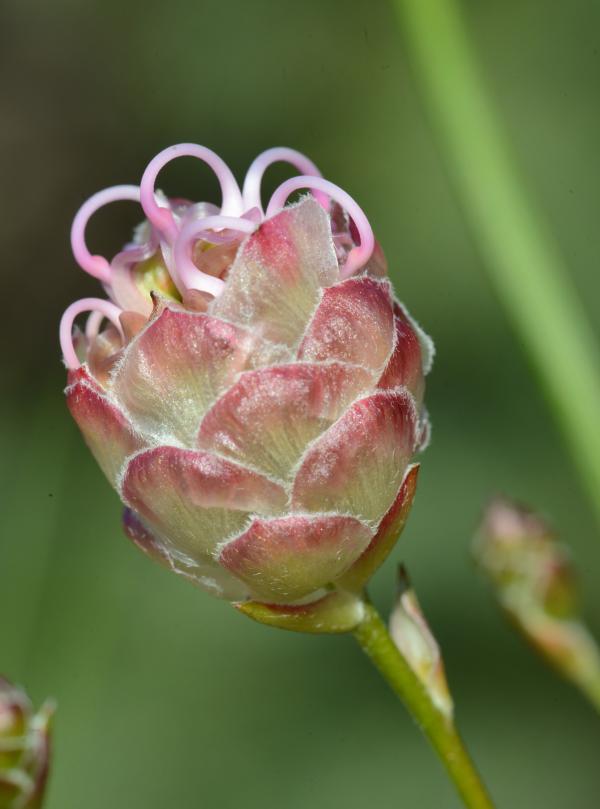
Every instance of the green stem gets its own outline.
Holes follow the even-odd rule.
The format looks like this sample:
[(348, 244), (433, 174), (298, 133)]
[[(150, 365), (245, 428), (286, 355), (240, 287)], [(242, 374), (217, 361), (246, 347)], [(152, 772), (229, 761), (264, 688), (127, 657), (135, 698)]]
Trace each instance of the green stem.
[(367, 602), (364, 619), (354, 632), (357, 641), (387, 682), (404, 703), (438, 754), (466, 807), (470, 809), (493, 809), (493, 805), (457, 732), (452, 721), (436, 708), (421, 682), (414, 673), (392, 640), (384, 623), (373, 605)]
[(466, 215), (497, 292), (535, 368), (598, 516), (600, 520), (600, 356), (593, 331), (553, 238), (528, 198), (516, 171), (501, 126), (484, 85), (475, 54), (467, 35), (456, 0), (394, 0), (395, 9), (404, 27), (408, 49), (434, 127)]

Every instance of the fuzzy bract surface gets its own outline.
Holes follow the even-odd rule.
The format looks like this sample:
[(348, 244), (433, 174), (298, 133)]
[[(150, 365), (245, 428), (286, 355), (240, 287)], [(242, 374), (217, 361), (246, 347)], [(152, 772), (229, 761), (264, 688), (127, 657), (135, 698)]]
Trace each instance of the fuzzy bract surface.
[[(296, 607), (326, 599), (332, 591), (358, 591), (387, 555), (406, 517), (414, 491), (417, 468), (410, 461), (427, 440), (428, 426), (423, 401), (425, 376), (431, 361), (431, 343), (394, 296), (380, 248), (376, 245), (363, 265), (348, 272), (346, 262), (358, 239), (351, 219), (336, 202), (328, 207), (308, 195), (268, 216), (249, 214), (238, 231), (229, 220), (215, 222), (215, 237), (196, 226), (189, 256), (197, 269), (222, 284), (212, 290), (186, 287), (178, 270), (176, 234), (149, 222), (143, 224), (145, 245), (132, 245), (126, 286), (122, 282), (123, 257), (113, 264), (115, 287), (104, 281), (117, 316), (103, 330), (97, 326), (106, 312), (102, 309), (93, 324), (72, 339), (79, 363), (71, 362), (66, 393), (68, 405), (100, 467), (126, 506), (124, 522), (127, 535), (148, 555), (216, 595), (232, 601)], [(170, 217), (182, 231), (201, 215), (207, 220), (215, 214), (188, 206), (187, 214)]]

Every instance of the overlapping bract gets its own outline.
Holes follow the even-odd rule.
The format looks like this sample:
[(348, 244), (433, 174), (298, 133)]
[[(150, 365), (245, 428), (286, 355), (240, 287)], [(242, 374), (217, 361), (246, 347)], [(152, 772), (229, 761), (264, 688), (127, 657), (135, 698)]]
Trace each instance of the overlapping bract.
[[(148, 322), (117, 353), (107, 337), (106, 362), (88, 363), (69, 374), (68, 404), (101, 468), (127, 505), (125, 524), (128, 535), (150, 555), (214, 593), (235, 602), (256, 601), (280, 606), (324, 599), (332, 588), (359, 590), (387, 554), (410, 506), (417, 471), (409, 462), (428, 432), (423, 408), (424, 370), (429, 364), (430, 343), (395, 300), (388, 280), (368, 270), (342, 281), (328, 214), (311, 198), (305, 198), (266, 221), (241, 242), (232, 265), (226, 270), (224, 291), (200, 312), (179, 301), (154, 295), (154, 308)], [(110, 372), (93, 371), (108, 364)]]

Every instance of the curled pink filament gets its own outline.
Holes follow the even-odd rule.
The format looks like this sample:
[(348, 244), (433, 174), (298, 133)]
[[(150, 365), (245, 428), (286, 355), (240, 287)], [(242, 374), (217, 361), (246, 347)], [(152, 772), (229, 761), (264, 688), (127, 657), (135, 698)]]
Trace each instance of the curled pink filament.
[[(209, 216), (201, 219), (191, 220), (186, 223), (181, 230), (174, 247), (174, 257), (180, 278), (185, 287), (189, 289), (194, 289), (209, 293), (215, 297), (221, 294), (225, 285), (221, 279), (207, 274), (198, 269), (192, 259), (193, 244), (199, 239), (215, 242), (227, 241), (232, 238), (236, 238), (238, 233), (251, 234), (256, 228), (256, 224), (247, 219), (227, 216)], [(221, 234), (213, 232), (225, 230), (234, 231), (232, 236), (226, 239)]]
[(184, 156), (195, 157), (203, 161), (212, 168), (220, 184), (222, 195), (221, 214), (228, 216), (237, 216), (243, 212), (243, 201), (239, 187), (231, 171), (224, 161), (213, 151), (203, 146), (191, 143), (183, 143), (166, 148), (153, 158), (147, 167), (143, 175), (140, 186), (141, 204), (148, 219), (172, 244), (177, 239), (178, 231), (177, 223), (171, 210), (158, 204), (155, 195), (155, 185), (158, 174), (167, 163), (174, 159)]
[[(258, 208), (262, 211), (261, 190), (262, 179), (267, 168), (277, 162), (285, 162), (290, 164), (305, 176), (321, 177), (321, 173), (317, 167), (308, 157), (293, 149), (286, 147), (274, 147), (265, 151), (256, 157), (247, 172), (242, 191), (245, 209)], [(329, 210), (329, 197), (315, 188), (315, 197), (325, 210)]]
[[(65, 311), (61, 319), (59, 330), (60, 343), (65, 363), (70, 370), (76, 370), (81, 364), (74, 349), (72, 332), (75, 318), (80, 314), (85, 312), (98, 313), (103, 318), (109, 319), (117, 329), (122, 339), (124, 340), (124, 333), (119, 318), (121, 311), (116, 305), (104, 299), (94, 298), (85, 298), (71, 304)], [(92, 321), (89, 331), (91, 336), (99, 326), (97, 319), (90, 317), (88, 324)]]
[[(151, 302), (137, 282), (136, 266), (160, 249), (168, 273), (182, 296), (187, 289), (202, 291), (216, 297), (223, 292), (225, 281), (200, 269), (193, 261), (195, 245), (199, 240), (213, 244), (236, 242), (243, 236), (253, 233), (263, 220), (271, 217), (284, 207), (290, 194), (300, 189), (308, 189), (322, 208), (328, 213), (332, 199), (344, 208), (352, 222), (351, 234), (343, 234), (353, 242), (340, 271), (342, 279), (353, 275), (369, 261), (375, 246), (374, 235), (365, 214), (350, 195), (322, 177), (316, 165), (306, 156), (291, 148), (277, 147), (266, 150), (253, 161), (246, 175), (242, 192), (229, 167), (215, 152), (198, 144), (184, 143), (166, 148), (153, 158), (144, 172), (140, 186), (119, 185), (97, 192), (83, 204), (75, 216), (71, 230), (71, 245), (76, 261), (87, 272), (101, 281), (111, 300), (88, 298), (75, 302), (65, 311), (60, 326), (60, 341), (66, 365), (73, 370), (80, 366), (73, 340), (73, 323), (78, 314), (89, 312), (85, 328), (85, 338), (88, 345), (97, 338), (104, 318), (111, 320), (124, 342), (124, 336), (119, 317), (124, 308), (146, 316), (151, 315)], [(150, 224), (110, 262), (102, 256), (90, 254), (84, 234), (90, 217), (104, 205), (121, 199), (140, 203)], [(221, 208), (207, 203), (193, 204), (182, 200), (168, 199), (154, 189), (159, 172), (172, 160), (184, 156), (195, 157), (208, 165), (214, 172), (220, 184), (222, 199)], [(287, 162), (302, 174), (283, 182), (272, 195), (265, 212), (261, 199), (261, 185), (266, 170), (275, 162)], [(357, 244), (351, 239), (353, 233), (358, 233)], [(338, 252), (342, 249), (338, 240)]]
[(71, 243), (73, 255), (82, 269), (106, 284), (110, 284), (110, 264), (107, 259), (102, 256), (90, 254), (85, 241), (85, 231), (88, 221), (95, 212), (105, 205), (115, 201), (121, 201), (128, 200), (140, 203), (140, 188), (132, 185), (120, 185), (105, 189), (93, 195), (81, 206), (74, 219), (71, 230)]
[(343, 278), (349, 277), (366, 264), (372, 255), (375, 244), (374, 235), (366, 215), (352, 197), (336, 185), (320, 177), (304, 176), (292, 177), (280, 185), (273, 194), (269, 202), (266, 213), (267, 219), (283, 208), (290, 194), (297, 190), (305, 188), (312, 189), (322, 192), (340, 204), (347, 212), (357, 228), (360, 239), (360, 244), (351, 249), (341, 272)]
[(85, 329), (85, 336), (88, 341), (95, 339), (98, 335), (102, 321), (104, 320), (105, 316), (101, 311), (96, 309), (91, 311), (87, 319)]

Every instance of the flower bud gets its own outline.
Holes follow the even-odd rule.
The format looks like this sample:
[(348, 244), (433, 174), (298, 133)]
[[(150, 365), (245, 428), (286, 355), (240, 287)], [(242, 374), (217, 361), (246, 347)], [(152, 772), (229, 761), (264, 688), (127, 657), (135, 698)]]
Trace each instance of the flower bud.
[(53, 709), (50, 703), (46, 703), (38, 713), (34, 714), (31, 704), (25, 693), (0, 677), (0, 809), (38, 809), (42, 803), (47, 777), (50, 741), (49, 736), (49, 724)]
[(580, 594), (577, 578), (567, 549), (559, 543), (553, 531), (541, 516), (522, 506), (505, 499), (497, 498), (487, 506), (473, 549), (477, 564), (492, 582), (498, 600), (511, 621), (539, 653), (555, 668), (597, 699), (600, 699), (600, 653), (595, 641), (583, 623), (580, 612)]
[(389, 621), (389, 631), (394, 642), (427, 691), (432, 701), (445, 716), (451, 719), (453, 714), (453, 703), (448, 687), (440, 648), (423, 614), (420, 605), (405, 568), (401, 565), (398, 570), (398, 593)]
[[(75, 218), (72, 235), (74, 255), (83, 268), (101, 280), (111, 300), (89, 299), (70, 306), (61, 323), (61, 346), (69, 370), (68, 405), (98, 463), (126, 506), (125, 533), (148, 555), (212, 593), (229, 600), (257, 620), (307, 631), (347, 631), (360, 619), (356, 595), (390, 551), (406, 519), (414, 493), (417, 468), (409, 462), (429, 434), (423, 401), (425, 377), (431, 363), (432, 344), (393, 295), (383, 256), (364, 213), (348, 194), (322, 178), (310, 160), (289, 149), (270, 150), (253, 161), (241, 191), (225, 163), (204, 147), (186, 144), (166, 150), (149, 163), (140, 185), (113, 188), (92, 197)], [(132, 243), (110, 262), (89, 253), (83, 236), (87, 219), (101, 204), (119, 199), (140, 200), (147, 218)], [(155, 191), (156, 174), (170, 159), (183, 155), (197, 156), (214, 168), (222, 188), (222, 206), (171, 200)], [(285, 181), (263, 210), (259, 189), (266, 166), (278, 160), (290, 161), (304, 175)], [(92, 311), (75, 348), (72, 336), (74, 318), (84, 311)], [(289, 195), (303, 187), (313, 193), (294, 204), (285, 204)]]

